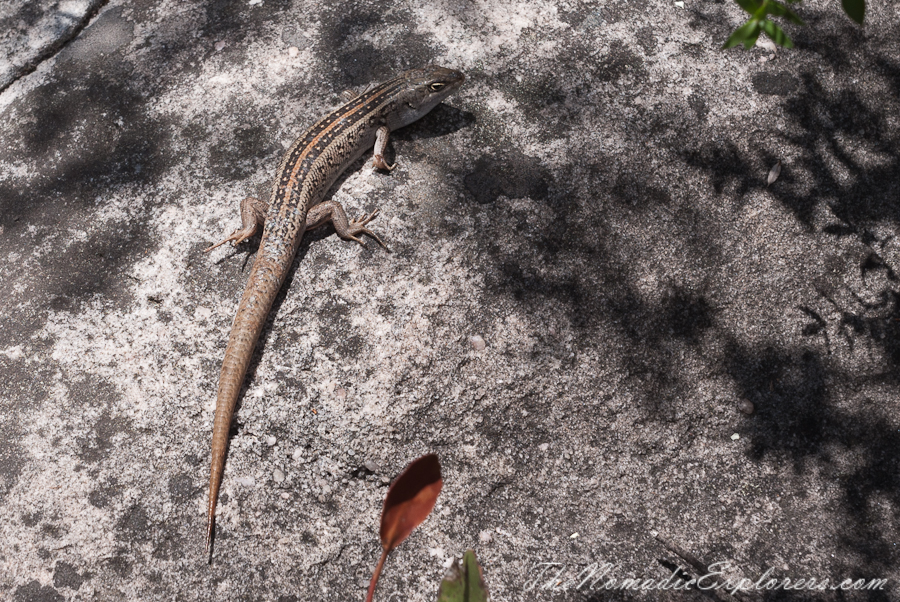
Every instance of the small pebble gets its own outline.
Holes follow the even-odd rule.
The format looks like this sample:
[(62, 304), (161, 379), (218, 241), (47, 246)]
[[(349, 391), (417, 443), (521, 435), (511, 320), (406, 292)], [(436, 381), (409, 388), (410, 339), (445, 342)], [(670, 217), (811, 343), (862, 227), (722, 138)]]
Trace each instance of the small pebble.
[(365, 468), (369, 471), (373, 473), (377, 473), (380, 468), (378, 464), (373, 460), (367, 460), (364, 464)]
[(472, 348), (476, 351), (481, 351), (486, 348), (486, 344), (483, 338), (479, 335), (474, 335), (469, 337), (469, 342)]
[(274, 446), (277, 442), (277, 438), (273, 436), (269, 436), (266, 438), (266, 442), (269, 447)]
[(479, 533), (479, 542), (483, 544), (487, 544), (491, 543), (493, 538), (491, 533), (486, 530)]
[(285, 476), (283, 472), (279, 469), (275, 469), (274, 473), (273, 474), (273, 478), (276, 483), (281, 483), (285, 480)]
[(733, 440), (735, 440), (735, 441), (740, 439), (740, 435), (737, 433), (736, 433), (731, 436), (732, 441)]
[(767, 179), (767, 187), (773, 183), (777, 180), (780, 174), (782, 166), (780, 159), (771, 169), (768, 174)]
[(295, 449), (292, 455), (292, 460), (297, 461), (301, 459), (303, 454), (302, 455), (302, 451), (300, 448), (296, 448), (298, 449)]
[(288, 50), (288, 55), (292, 58), (296, 58), (299, 54), (299, 48), (296, 46), (290, 46)]
[(546, 452), (548, 450), (549, 446), (549, 444), (548, 443), (544, 443), (540, 445), (539, 444), (539, 448), (542, 452)]
[(282, 492), (281, 494), (281, 498), (285, 500), (291, 499), (290, 498), (290, 494), (287, 492)]
[(755, 410), (755, 406), (751, 401), (747, 400), (742, 400), (739, 404), (739, 410), (743, 413), (747, 415), (753, 414)]

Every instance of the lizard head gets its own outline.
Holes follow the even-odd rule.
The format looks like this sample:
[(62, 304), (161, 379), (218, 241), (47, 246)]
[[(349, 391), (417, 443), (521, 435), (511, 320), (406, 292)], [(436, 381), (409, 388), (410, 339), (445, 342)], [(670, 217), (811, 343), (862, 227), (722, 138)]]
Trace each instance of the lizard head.
[(465, 79), (464, 75), (458, 71), (433, 65), (418, 69), (410, 70), (397, 77), (405, 83), (405, 88), (399, 93), (395, 111), (389, 120), (389, 127), (393, 130), (413, 122), (426, 114), (461, 86)]

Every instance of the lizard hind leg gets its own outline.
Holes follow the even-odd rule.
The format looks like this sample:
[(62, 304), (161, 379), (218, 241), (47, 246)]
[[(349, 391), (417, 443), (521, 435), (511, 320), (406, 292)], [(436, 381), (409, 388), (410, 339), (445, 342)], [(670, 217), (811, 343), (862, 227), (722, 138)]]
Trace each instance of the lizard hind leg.
[(345, 240), (353, 240), (365, 247), (365, 243), (357, 235), (365, 234), (377, 241), (383, 248), (388, 249), (379, 236), (365, 226), (378, 215), (378, 208), (368, 215), (364, 214), (353, 220), (348, 219), (347, 215), (341, 204), (336, 201), (331, 200), (319, 204), (313, 207), (307, 214), (306, 231), (320, 226), (330, 221), (339, 237)]
[(204, 252), (208, 252), (228, 242), (233, 242), (234, 247), (245, 240), (250, 238), (262, 230), (268, 210), (268, 204), (258, 199), (251, 197), (247, 197), (240, 202), (240, 209), (242, 224), (242, 229), (235, 231), (225, 239), (205, 249)]

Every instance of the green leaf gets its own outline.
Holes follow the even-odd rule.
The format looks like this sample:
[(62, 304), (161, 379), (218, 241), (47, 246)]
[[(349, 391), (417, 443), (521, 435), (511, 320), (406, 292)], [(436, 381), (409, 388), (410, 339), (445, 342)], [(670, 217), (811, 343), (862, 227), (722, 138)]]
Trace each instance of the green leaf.
[(763, 4), (757, 0), (735, 0), (736, 2), (742, 9), (751, 14), (754, 14)]
[(467, 589), (468, 597), (467, 602), (487, 602), (487, 590), (484, 583), (481, 569), (478, 564), (473, 550), (467, 550), (463, 559), (467, 581)]
[(458, 566), (455, 562), (452, 567), (441, 583), (439, 593), (438, 602), (462, 602), (465, 598), (465, 588), (466, 584)]
[(756, 20), (761, 20), (765, 19), (770, 10), (769, 8), (770, 4), (769, 0), (763, 0), (762, 4), (759, 7), (753, 15), (752, 18)]
[(799, 25), (804, 25), (803, 21), (792, 11), (785, 6), (777, 2), (773, 3), (769, 8), (768, 13), (779, 17), (783, 17)]
[(725, 43), (722, 49), (728, 49), (743, 43), (745, 48), (749, 49), (753, 47), (757, 39), (761, 29), (760, 21), (754, 19), (750, 19), (733, 33)]
[(767, 20), (762, 23), (763, 30), (774, 43), (785, 48), (793, 48), (793, 44), (791, 40), (776, 23), (770, 20)]
[(783, 16), (788, 9), (781, 4), (777, 2), (773, 2), (768, 8), (767, 13), (776, 16)]
[(864, 20), (865, 6), (865, 0), (842, 0), (842, 5), (847, 15), (859, 24), (862, 25)]
[(806, 25), (799, 16), (795, 13), (789, 9), (785, 9), (784, 17), (790, 21), (798, 25)]
[(468, 549), (464, 556), (461, 568), (455, 564), (448, 575), (442, 582), (440, 588), (438, 602), (487, 602), (488, 596), (481, 570), (477, 562), (474, 551)]
[(744, 47), (747, 51), (754, 47), (756, 43), (761, 30), (761, 28), (757, 28), (754, 33), (743, 41)]

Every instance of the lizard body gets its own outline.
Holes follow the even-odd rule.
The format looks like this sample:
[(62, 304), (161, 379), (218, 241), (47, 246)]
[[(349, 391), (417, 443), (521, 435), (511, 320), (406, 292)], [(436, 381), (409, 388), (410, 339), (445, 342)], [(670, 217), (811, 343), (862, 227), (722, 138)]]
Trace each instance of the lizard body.
[(211, 447), (211, 463), (207, 519), (207, 553), (211, 559), (217, 498), (222, 481), (230, 427), (236, 403), (255, 347), (270, 309), (292, 263), (305, 231), (331, 221), (339, 237), (365, 244), (356, 236), (366, 234), (381, 242), (366, 226), (378, 212), (349, 221), (340, 204), (334, 201), (322, 202), (325, 193), (345, 169), (374, 144), (374, 166), (379, 169), (392, 170), (383, 157), (389, 133), (422, 117), (459, 87), (465, 79), (462, 73), (441, 67), (431, 66), (405, 72), (356, 96), (321, 119), (296, 140), (285, 153), (276, 174), (269, 203), (248, 197), (241, 202), (242, 228), (206, 251), (228, 242), (238, 243), (254, 235), (264, 223), (261, 242), (232, 326), (220, 374)]

